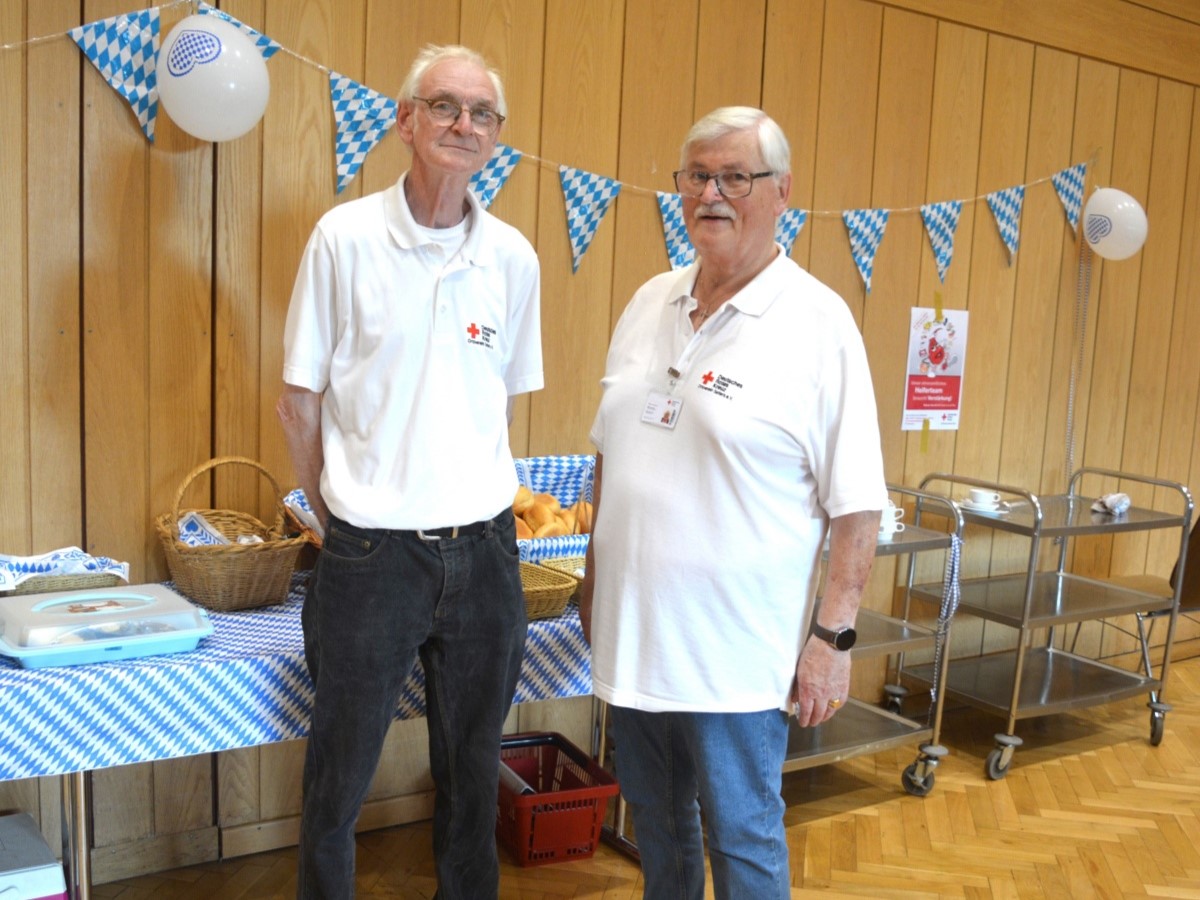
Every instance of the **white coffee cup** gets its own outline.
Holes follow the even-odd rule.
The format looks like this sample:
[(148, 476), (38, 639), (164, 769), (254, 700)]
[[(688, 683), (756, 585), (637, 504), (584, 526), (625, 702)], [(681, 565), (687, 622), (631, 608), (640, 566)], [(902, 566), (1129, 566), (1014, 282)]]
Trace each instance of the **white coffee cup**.
[(905, 530), (905, 524), (895, 519), (885, 519), (881, 524), (878, 533), (879, 540), (891, 540), (896, 534)]
[(971, 488), (969, 492), (969, 497), (971, 504), (978, 506), (994, 506), (998, 504), (1000, 500), (1000, 494), (993, 490), (985, 488)]

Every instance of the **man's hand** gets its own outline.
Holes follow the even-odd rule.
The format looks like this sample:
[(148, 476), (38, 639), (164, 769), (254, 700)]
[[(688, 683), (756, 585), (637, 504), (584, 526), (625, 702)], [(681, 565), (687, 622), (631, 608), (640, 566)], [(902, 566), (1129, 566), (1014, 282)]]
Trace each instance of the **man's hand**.
[(829, 720), (846, 701), (848, 696), (850, 675), (850, 652), (837, 650), (825, 641), (815, 636), (809, 636), (796, 667), (796, 679), (790, 699), (793, 711), (801, 727), (817, 726)]

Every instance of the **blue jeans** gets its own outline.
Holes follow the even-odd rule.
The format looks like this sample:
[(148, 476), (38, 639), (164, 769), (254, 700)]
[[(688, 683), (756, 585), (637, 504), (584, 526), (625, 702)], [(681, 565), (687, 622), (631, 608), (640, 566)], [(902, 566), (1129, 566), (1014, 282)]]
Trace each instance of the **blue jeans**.
[(401, 689), (419, 654), (425, 671), (430, 763), (436, 792), (432, 831), (440, 900), (478, 900), (497, 896), (499, 869), (495, 842), (500, 740), (520, 670), (527, 624), (511, 510), (505, 510), (485, 526), (482, 534), (427, 541), (413, 533), (359, 528), (333, 518), (311, 579), (302, 614), (307, 663), (316, 691), (303, 777), (304, 787), (297, 895), (302, 900), (354, 897), (355, 822), (377, 766)]
[(703, 900), (705, 879), (703, 839), (700, 812), (703, 808), (715, 897), (720, 900), (786, 900), (790, 895), (790, 872), (783, 819), (785, 807), (781, 794), (782, 772), (787, 742), (787, 716), (777, 709), (748, 713), (654, 713), (613, 706), (611, 712), (616, 774), (633, 819), (648, 900)]

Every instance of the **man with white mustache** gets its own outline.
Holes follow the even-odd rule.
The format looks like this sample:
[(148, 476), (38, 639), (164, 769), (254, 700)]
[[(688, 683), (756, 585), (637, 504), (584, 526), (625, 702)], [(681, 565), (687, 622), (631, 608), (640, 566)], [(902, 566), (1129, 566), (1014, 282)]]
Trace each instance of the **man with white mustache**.
[[(697, 262), (657, 276), (638, 289), (614, 330), (591, 438), (597, 449), (594, 492), (595, 520), (579, 609), (591, 647), (594, 693), (610, 705), (617, 777), (632, 813), (648, 899), (703, 900), (705, 876), (702, 809), (717, 900), (788, 898), (790, 877), (780, 789), (791, 713), (802, 728), (827, 722), (847, 699), (856, 613), (872, 562), (886, 492), (874, 395), (861, 334), (843, 299), (791, 261), (773, 238), (777, 218), (787, 207), (791, 183), (788, 143), (778, 125), (759, 109), (732, 107), (715, 110), (694, 125), (685, 140), (675, 181)], [(827, 529), (830, 535), (828, 571), (820, 608), (814, 615), (821, 552)]]

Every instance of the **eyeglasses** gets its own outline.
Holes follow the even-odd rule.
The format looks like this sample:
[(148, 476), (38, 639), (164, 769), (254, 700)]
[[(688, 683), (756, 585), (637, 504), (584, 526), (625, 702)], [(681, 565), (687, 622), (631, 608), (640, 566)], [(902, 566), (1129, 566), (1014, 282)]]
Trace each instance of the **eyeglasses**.
[(715, 181), (719, 194), (726, 199), (739, 199), (747, 196), (751, 193), (755, 180), (774, 175), (771, 171), (755, 173), (732, 171), (733, 172), (710, 173), (700, 170), (677, 170), (673, 174), (676, 187), (681, 196), (698, 197), (703, 194), (709, 181)]
[(506, 118), (488, 106), (468, 106), (455, 99), (445, 97), (433, 98), (412, 97), (412, 99), (426, 103), (431, 118), (438, 124), (447, 125), (455, 123), (460, 117), (463, 111), (467, 112), (473, 129), (478, 135), (494, 135)]

